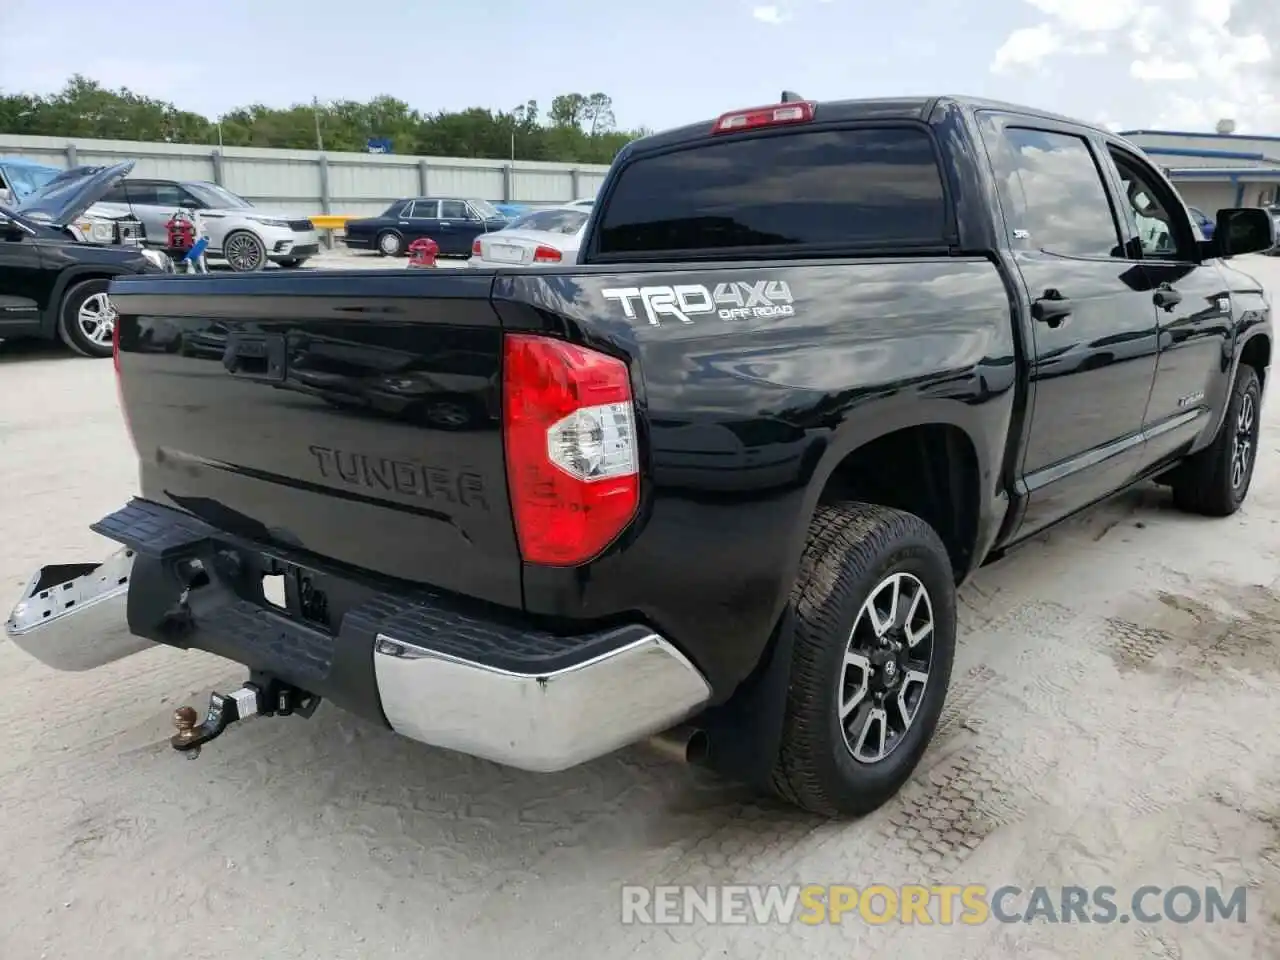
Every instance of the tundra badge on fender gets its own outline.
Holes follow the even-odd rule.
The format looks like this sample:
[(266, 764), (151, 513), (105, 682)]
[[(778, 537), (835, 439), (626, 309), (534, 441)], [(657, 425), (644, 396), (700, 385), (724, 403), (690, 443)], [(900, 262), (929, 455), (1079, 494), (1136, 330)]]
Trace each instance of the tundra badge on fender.
[(605, 300), (619, 302), (627, 319), (638, 319), (635, 301), (639, 300), (649, 325), (660, 325), (660, 316), (692, 324), (694, 317), (716, 314), (723, 320), (732, 320), (795, 316), (794, 298), (787, 282), (780, 280), (732, 281), (719, 283), (712, 289), (702, 284), (608, 288), (600, 291)]

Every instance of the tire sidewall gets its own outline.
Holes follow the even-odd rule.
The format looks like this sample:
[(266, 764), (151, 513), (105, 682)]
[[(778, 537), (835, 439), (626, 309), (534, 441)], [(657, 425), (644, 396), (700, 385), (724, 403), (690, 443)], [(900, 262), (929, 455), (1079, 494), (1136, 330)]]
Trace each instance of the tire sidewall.
[[(952, 571), (941, 544), (920, 531), (891, 543), (855, 576), (851, 591), (834, 591), (827, 601), (836, 605), (831, 622), (836, 625), (835, 634), (825, 638), (820, 673), (830, 679), (814, 701), (821, 718), (821, 741), (831, 764), (828, 788), (833, 796), (857, 798), (886, 795), (896, 791), (918, 763), (933, 736), (944, 705), (954, 657), (956, 633), (955, 589)], [(838, 716), (838, 700), (846, 646), (857, 617), (872, 589), (893, 573), (906, 572), (918, 578), (929, 594), (934, 616), (933, 653), (929, 678), (918, 713), (901, 744), (886, 758), (872, 765), (855, 760), (844, 740)], [(847, 572), (850, 565), (846, 557), (844, 563)]]
[(80, 328), (78, 314), (85, 301), (95, 294), (108, 292), (110, 281), (102, 277), (72, 283), (64, 295), (59, 313), (59, 333), (64, 342), (74, 350), (83, 355), (99, 359), (111, 356), (113, 349), (112, 344), (100, 345), (90, 340)]

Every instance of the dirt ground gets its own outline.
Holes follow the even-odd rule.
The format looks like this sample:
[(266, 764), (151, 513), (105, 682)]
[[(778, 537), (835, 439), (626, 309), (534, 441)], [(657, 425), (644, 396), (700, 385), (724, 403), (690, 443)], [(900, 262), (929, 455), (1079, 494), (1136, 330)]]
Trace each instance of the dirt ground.
[[(1273, 397), (1266, 410), (1261, 459), (1246, 509), (1219, 522), (1174, 513), (1162, 489), (1139, 488), (985, 569), (963, 592), (960, 657), (941, 730), (914, 782), (888, 807), (858, 823), (822, 823), (701, 772), (671, 765), (639, 747), (557, 776), (525, 774), (414, 744), (325, 706), (311, 719), (255, 720), (234, 728), (192, 763), (167, 747), (172, 709), (238, 685), (242, 670), (208, 655), (158, 649), (89, 674), (55, 674), (0, 640), (0, 950), (1, 959), (222, 958), (630, 957), (1050, 958), (1258, 958), (1280, 956), (1280, 494), (1280, 408)], [(110, 363), (74, 359), (56, 348), (0, 346), (0, 443), (5, 491), (0, 498), (0, 603), (7, 611), (33, 569), (46, 562), (101, 559), (111, 548), (86, 528), (136, 490), (135, 462), (116, 404)], [(1246, 923), (897, 925), (623, 926), (619, 885), (757, 883), (1113, 885), (1123, 898), (1141, 884), (1248, 887)], [(1280, 261), (1256, 259), (1256, 272), (1280, 292)]]

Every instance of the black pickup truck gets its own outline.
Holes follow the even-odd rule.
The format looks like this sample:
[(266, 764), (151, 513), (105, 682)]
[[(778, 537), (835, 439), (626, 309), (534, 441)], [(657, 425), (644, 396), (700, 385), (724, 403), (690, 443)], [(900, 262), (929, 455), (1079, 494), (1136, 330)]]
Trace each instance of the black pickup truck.
[(37, 573), (7, 624), (15, 643), (56, 668), (85, 669), (158, 644), (211, 651), (250, 668), (245, 687), (176, 717), (175, 748), (194, 751), (246, 715), (309, 712), (321, 698), (417, 740), (534, 771), (557, 771), (647, 739), (825, 815), (861, 814), (888, 800), (912, 773), (935, 730), (953, 669), (957, 585), (1000, 552), (1131, 484), (1156, 478), (1185, 510), (1221, 517), (1238, 510), (1249, 488), (1273, 337), (1268, 294), (1230, 258), (1274, 246), (1275, 227), (1262, 209), (1221, 210), (1206, 242), (1172, 186), (1135, 146), (1104, 130), (1018, 106), (947, 97), (815, 103), (793, 98), (638, 140), (620, 152), (603, 186), (575, 266), (528, 270), (330, 272), (124, 278), (113, 281), (120, 399), (140, 460), (140, 496), (92, 527), (121, 546), (107, 563), (47, 567)]

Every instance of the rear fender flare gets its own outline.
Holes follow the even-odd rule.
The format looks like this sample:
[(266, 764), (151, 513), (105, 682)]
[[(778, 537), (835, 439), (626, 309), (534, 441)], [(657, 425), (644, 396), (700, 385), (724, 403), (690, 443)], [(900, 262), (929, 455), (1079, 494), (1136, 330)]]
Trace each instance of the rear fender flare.
[(53, 288), (41, 319), (42, 335), (48, 338), (57, 337), (57, 327), (66, 292), (78, 282), (90, 279), (110, 279), (114, 277), (130, 274), (131, 271), (108, 265), (79, 265), (66, 268), (60, 273)]
[[(982, 440), (971, 407), (951, 400), (921, 400), (918, 396), (883, 403), (853, 411), (830, 438), (810, 474), (805, 489), (804, 497), (782, 560), (781, 590), (775, 606), (774, 620), (781, 615), (800, 567), (809, 527), (827, 483), (837, 468), (848, 455), (871, 442), (902, 429), (932, 425), (946, 425), (958, 428), (968, 437), (977, 457), (980, 490), (993, 490), (998, 466), (992, 459), (992, 452)], [(999, 443), (1005, 442), (1002, 434)]]
[(990, 452), (978, 439), (981, 435), (967, 407), (954, 401), (912, 399), (889, 401), (853, 412), (828, 440), (807, 476), (805, 494), (783, 556), (778, 596), (772, 617), (774, 628), (761, 653), (757, 668), (722, 705), (707, 709), (695, 722), (708, 734), (709, 746), (708, 765), (761, 788), (766, 787), (780, 741), (783, 709), (790, 672), (794, 622), (790, 591), (797, 577), (809, 527), (827, 483), (834, 471), (849, 454), (879, 438), (908, 427), (943, 425), (958, 427), (969, 439), (977, 455), (981, 489), (992, 489), (995, 469)]

